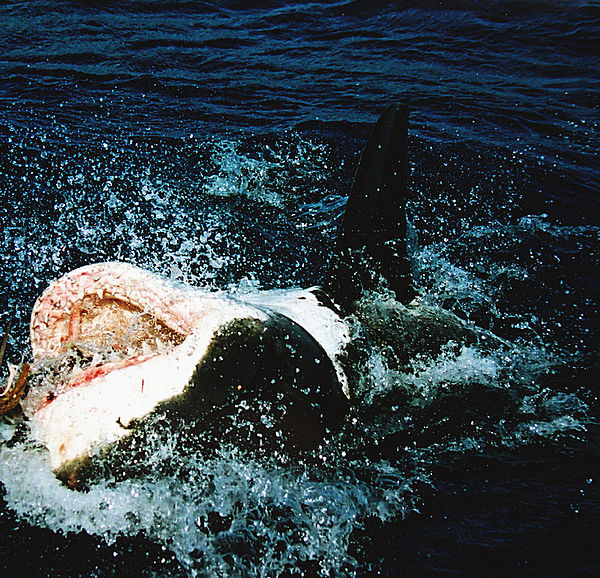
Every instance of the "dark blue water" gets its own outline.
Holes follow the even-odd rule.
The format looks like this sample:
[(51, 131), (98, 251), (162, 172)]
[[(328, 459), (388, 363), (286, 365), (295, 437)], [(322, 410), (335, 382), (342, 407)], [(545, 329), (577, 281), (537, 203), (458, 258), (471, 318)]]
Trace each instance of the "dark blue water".
[(0, 9), (0, 327), (17, 318), (8, 354), (15, 363), (28, 348), (27, 325), (33, 301), (52, 279), (80, 265), (101, 260), (124, 260), (195, 285), (220, 288), (305, 286), (320, 282), (360, 151), (378, 113), (392, 100), (410, 103), (410, 185), (411, 261), (421, 298), (493, 332), (511, 344), (507, 351), (492, 353), (450, 346), (434, 359), (417, 359), (406, 372), (388, 367), (382, 352), (369, 350), (353, 419), (317, 454), (296, 465), (225, 454), (208, 463), (189, 458), (158, 451), (153, 475), (129, 482), (110, 480), (84, 495), (71, 492), (55, 481), (41, 453), (23, 441), (1, 448), (0, 564), (3, 575), (376, 575), (471, 575), (588, 576), (600, 574), (600, 552), (596, 537), (600, 512), (599, 339), (600, 173), (598, 161), (600, 110), (600, 5), (596, 2), (502, 1), (484, 2), (295, 2), (237, 3), (131, 1), (96, 2), (5, 2)]

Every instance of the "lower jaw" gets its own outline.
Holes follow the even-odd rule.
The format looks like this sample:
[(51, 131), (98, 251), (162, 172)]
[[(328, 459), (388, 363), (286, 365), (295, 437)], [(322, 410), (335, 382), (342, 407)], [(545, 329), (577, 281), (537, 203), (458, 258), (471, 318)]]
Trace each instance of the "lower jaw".
[(161, 404), (182, 393), (189, 382), (195, 365), (188, 348), (180, 346), (166, 353), (125, 359), (112, 364), (87, 369), (71, 380), (56, 395), (50, 391), (47, 398), (25, 400), (24, 407), (33, 437), (48, 448), (52, 468), (57, 471), (69, 471), (80, 467), (66, 464), (84, 462), (86, 458), (117, 442), (128, 435), (135, 424), (150, 414)]

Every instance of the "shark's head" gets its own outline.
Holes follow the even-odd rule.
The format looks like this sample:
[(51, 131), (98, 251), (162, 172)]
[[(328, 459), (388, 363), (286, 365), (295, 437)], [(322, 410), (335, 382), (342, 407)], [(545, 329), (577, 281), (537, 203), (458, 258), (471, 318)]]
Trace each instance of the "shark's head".
[(175, 285), (137, 267), (121, 263), (99, 263), (78, 269), (53, 282), (35, 304), (31, 320), (31, 343), (39, 377), (22, 403), (34, 436), (48, 448), (52, 467), (66, 479), (71, 479), (82, 463), (101, 450), (128, 437), (139, 424), (160, 411), (204, 422), (214, 428), (215, 420), (222, 424), (222, 435), (228, 428), (228, 415), (258, 400), (272, 408), (278, 419), (272, 431), (299, 449), (315, 446), (322, 434), (322, 429), (341, 419), (347, 405), (331, 360), (314, 338), (298, 324), (280, 313), (234, 299), (228, 295)]

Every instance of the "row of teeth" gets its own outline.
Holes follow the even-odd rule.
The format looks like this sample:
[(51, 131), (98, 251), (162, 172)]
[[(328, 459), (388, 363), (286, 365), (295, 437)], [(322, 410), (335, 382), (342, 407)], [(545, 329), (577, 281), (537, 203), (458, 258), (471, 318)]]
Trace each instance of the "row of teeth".
[[(55, 354), (61, 351), (62, 343), (68, 338), (69, 320), (74, 303), (80, 302), (87, 296), (96, 296), (100, 299), (111, 298), (125, 301), (142, 310), (152, 314), (160, 310), (160, 320), (171, 329), (181, 334), (189, 334), (193, 323), (183, 295), (177, 299), (174, 294), (177, 290), (161, 283), (161, 294), (148, 290), (148, 278), (133, 269), (112, 264), (108, 268), (104, 265), (77, 271), (53, 283), (37, 301), (32, 314), (31, 337), (35, 355), (36, 351), (41, 349), (46, 354)], [(152, 277), (153, 285), (160, 281)]]

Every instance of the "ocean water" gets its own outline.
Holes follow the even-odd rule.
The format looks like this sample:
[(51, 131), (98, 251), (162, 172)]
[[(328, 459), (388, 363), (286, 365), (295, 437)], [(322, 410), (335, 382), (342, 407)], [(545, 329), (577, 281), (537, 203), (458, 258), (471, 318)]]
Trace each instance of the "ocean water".
[[(600, 468), (599, 243), (600, 3), (595, 1), (385, 2), (212, 2), (136, 0), (104, 3), (32, 0), (3, 2), (0, 14), (0, 330), (16, 317), (7, 355), (14, 364), (28, 354), (28, 319), (35, 299), (51, 280), (80, 265), (103, 260), (123, 260), (195, 286), (251, 292), (262, 288), (308, 286), (321, 281), (360, 152), (378, 114), (391, 101), (410, 104), (410, 255), (418, 295), (431, 307), (449, 311), (505, 340), (505, 348), (489, 351), (450, 343), (435, 356), (417, 356), (403, 369), (390, 366), (383, 351), (366, 350), (357, 395), (347, 422), (314, 452), (290, 460), (260, 457), (226, 446), (207, 458), (190, 451), (186, 430), (150, 436), (151, 455), (132, 479), (107, 478), (84, 493), (70, 491), (54, 478), (43, 451), (24, 438), (0, 445), (0, 569), (3, 576), (290, 576), (597, 576), (600, 572)], [(386, 311), (388, 304), (384, 296), (372, 298), (373, 316)]]

